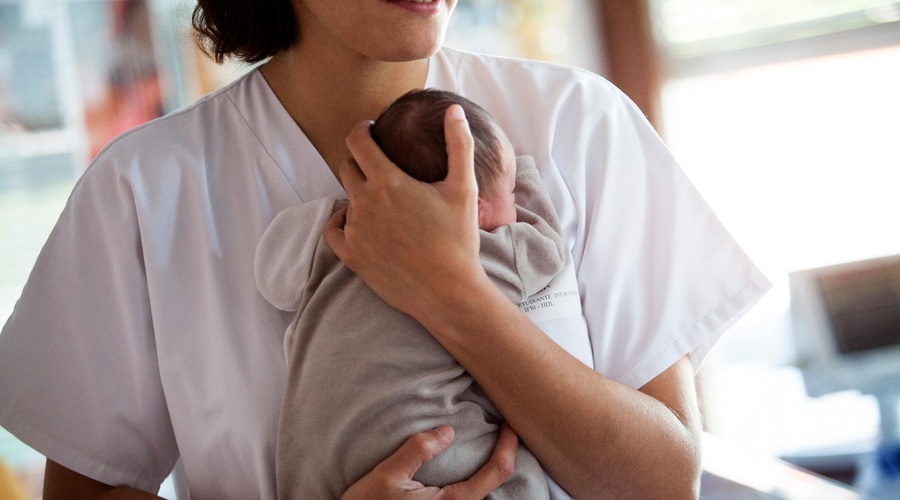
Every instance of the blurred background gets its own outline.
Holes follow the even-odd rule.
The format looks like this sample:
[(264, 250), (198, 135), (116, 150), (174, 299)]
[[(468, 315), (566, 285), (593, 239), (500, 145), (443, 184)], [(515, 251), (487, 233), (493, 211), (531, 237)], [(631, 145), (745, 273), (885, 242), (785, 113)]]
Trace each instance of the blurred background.
[[(727, 333), (708, 358), (698, 377), (708, 435), (757, 456), (778, 457), (848, 484), (859, 483), (859, 461), (885, 440), (885, 418), (896, 418), (896, 400), (891, 396), (900, 386), (900, 354), (888, 346), (875, 358), (830, 347), (824, 337), (838, 331), (821, 318), (798, 317), (798, 303), (810, 298), (798, 280), (871, 268), (882, 293), (879, 334), (900, 343), (900, 276), (890, 269), (900, 244), (900, 0), (459, 0), (446, 44), (453, 47), (579, 66), (611, 79), (639, 105), (680, 160), (681, 165), (729, 229), (775, 285), (761, 303)], [(9, 316), (38, 253), (77, 178), (107, 141), (126, 129), (180, 108), (249, 70), (240, 64), (214, 65), (194, 47), (189, 28), (192, 3), (186, 0), (0, 0), (0, 320)], [(31, 498), (39, 496), (44, 458), (0, 429), (0, 459)], [(857, 380), (853, 376), (881, 362), (875, 391), (871, 379)], [(843, 369), (852, 374), (835, 381), (833, 375)], [(820, 304), (808, 310), (835, 312)], [(874, 302), (867, 294), (855, 302)]]

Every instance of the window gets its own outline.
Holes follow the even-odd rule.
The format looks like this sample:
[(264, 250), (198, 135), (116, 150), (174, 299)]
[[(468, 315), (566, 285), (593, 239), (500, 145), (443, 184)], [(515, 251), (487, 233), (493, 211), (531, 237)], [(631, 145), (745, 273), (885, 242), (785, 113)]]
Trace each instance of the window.
[(730, 54), (738, 50), (758, 47), (875, 27), (900, 21), (900, 3), (885, 0), (745, 0), (711, 1), (707, 0), (656, 0), (658, 35), (672, 59), (683, 60), (717, 54)]
[(775, 285), (761, 303), (726, 334), (701, 373), (709, 431), (777, 456), (822, 448), (852, 448), (877, 438), (878, 410), (873, 398), (849, 392), (808, 399), (795, 362), (790, 329), (788, 271), (900, 253), (900, 233), (896, 230), (900, 204), (900, 151), (896, 146), (900, 127), (900, 2), (873, 0), (746, 1), (658, 0), (654, 2), (658, 41), (666, 56), (667, 77), (662, 97), (662, 132), (687, 173), (734, 235)]

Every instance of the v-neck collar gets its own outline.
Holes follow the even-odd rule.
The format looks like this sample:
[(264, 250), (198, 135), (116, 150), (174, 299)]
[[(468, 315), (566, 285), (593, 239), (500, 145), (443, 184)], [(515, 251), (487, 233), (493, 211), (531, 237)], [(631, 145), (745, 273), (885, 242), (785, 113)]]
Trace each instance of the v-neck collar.
[[(302, 201), (306, 202), (325, 197), (346, 198), (346, 193), (322, 157), (302, 130), (292, 119), (257, 67), (246, 76), (244, 82), (229, 89), (229, 96), (264, 149)], [(439, 70), (435, 55), (430, 58), (426, 75), (425, 88), (446, 86), (444, 71)]]
[(244, 85), (236, 86), (229, 95), (262, 146), (303, 202), (310, 201), (324, 197), (346, 198), (345, 192), (322, 157), (283, 106), (257, 67), (247, 76)]

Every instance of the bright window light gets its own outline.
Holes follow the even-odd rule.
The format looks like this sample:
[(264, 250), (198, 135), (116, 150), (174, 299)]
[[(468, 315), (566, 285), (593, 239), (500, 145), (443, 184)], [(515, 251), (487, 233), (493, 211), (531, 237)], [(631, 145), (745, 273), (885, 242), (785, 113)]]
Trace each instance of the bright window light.
[(792, 358), (787, 272), (795, 270), (900, 253), (900, 147), (900, 46), (706, 74), (667, 81), (663, 94), (664, 135), (688, 174), (739, 242), (776, 285), (763, 302), (726, 335), (707, 367), (705, 394), (708, 423), (712, 431), (773, 454), (873, 440), (878, 429), (877, 408), (872, 399), (849, 392), (808, 400)]

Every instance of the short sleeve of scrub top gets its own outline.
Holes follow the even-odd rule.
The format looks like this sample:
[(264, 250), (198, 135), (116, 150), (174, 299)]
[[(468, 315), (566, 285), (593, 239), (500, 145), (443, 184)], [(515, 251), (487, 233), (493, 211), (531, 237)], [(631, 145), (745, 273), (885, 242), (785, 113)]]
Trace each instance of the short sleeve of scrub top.
[[(129, 180), (111, 173), (110, 156), (105, 156), (78, 181), (62, 215), (39, 256), (23, 294), (0, 337), (0, 423), (12, 433), (23, 437), (30, 446), (49, 455), (55, 462), (66, 464), (78, 463), (82, 473), (111, 484), (126, 484), (153, 491), (172, 469), (177, 452), (158, 365), (138, 219)], [(140, 469), (130, 469), (130, 464), (140, 464)]]
[[(435, 59), (428, 85), (455, 91), (482, 105), (493, 114), (512, 141), (516, 154), (532, 155), (556, 207), (571, 254), (589, 346), (570, 337), (579, 333), (579, 317), (561, 314), (535, 318), (543, 330), (599, 372), (637, 389), (688, 353), (696, 371), (719, 336), (761, 297), (770, 285), (702, 199), (639, 109), (620, 91), (603, 78), (586, 71), (537, 62), (485, 56), (444, 49)], [(580, 356), (588, 348), (590, 356)]]

